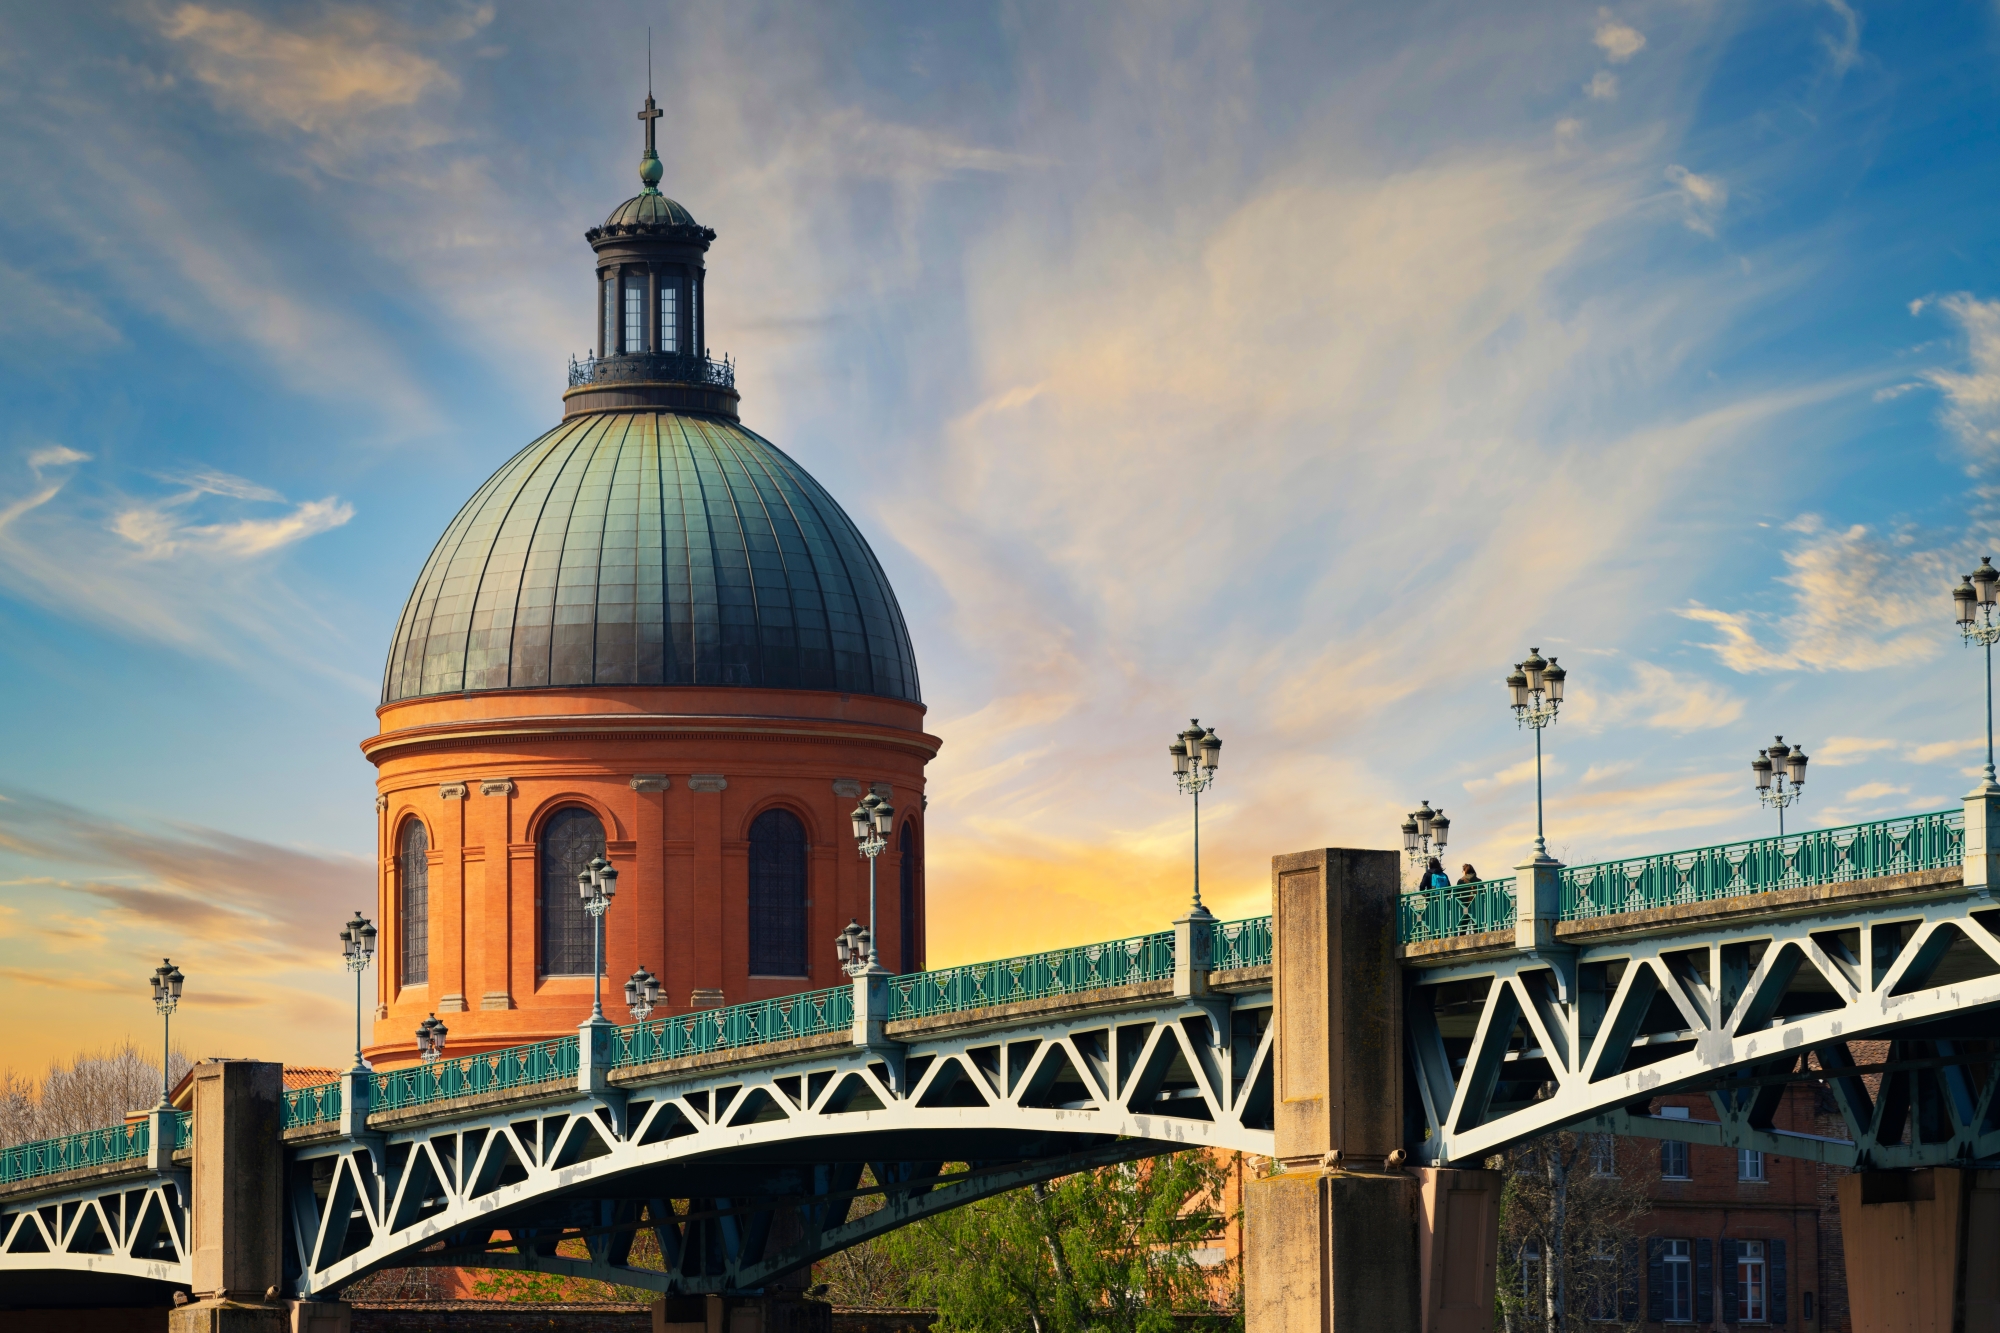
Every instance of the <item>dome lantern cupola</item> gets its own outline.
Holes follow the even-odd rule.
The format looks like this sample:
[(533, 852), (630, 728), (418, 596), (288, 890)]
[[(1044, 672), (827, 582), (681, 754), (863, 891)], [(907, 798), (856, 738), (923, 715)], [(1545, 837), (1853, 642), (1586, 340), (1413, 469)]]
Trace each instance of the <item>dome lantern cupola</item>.
[(737, 418), (733, 365), (709, 360), (705, 339), (705, 253), (717, 233), (697, 222), (687, 209), (657, 189), (664, 172), (656, 147), (656, 124), (663, 115), (650, 91), (639, 117), (646, 132), (639, 173), (642, 191), (615, 208), (602, 224), (584, 234), (596, 253), (595, 353), (584, 362), (572, 362), (565, 416), (609, 409), (662, 407)]

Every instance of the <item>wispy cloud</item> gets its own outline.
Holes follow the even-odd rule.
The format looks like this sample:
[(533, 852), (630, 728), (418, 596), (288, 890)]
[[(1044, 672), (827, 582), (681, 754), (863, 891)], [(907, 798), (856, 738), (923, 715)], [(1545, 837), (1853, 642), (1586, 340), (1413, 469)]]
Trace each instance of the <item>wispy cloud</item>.
[[(1922, 377), (1945, 395), (1944, 422), (1981, 461), (1990, 459), (2000, 442), (2000, 300), (1981, 300), (1966, 292), (1950, 294), (1932, 301), (1958, 325), (1965, 339), (1968, 366), (1966, 370), (1930, 369)], [(1921, 300), (1912, 303), (1911, 314), (1918, 315), (1927, 303)]]
[(1609, 71), (1598, 71), (1582, 89), (1586, 95), (1595, 100), (1612, 101), (1618, 96), (1619, 82), (1617, 75)]
[(1716, 223), (1728, 200), (1727, 185), (1718, 177), (1697, 174), (1678, 164), (1666, 167), (1665, 178), (1676, 187), (1683, 206), (1683, 219), (1686, 226), (1703, 235), (1714, 236)]
[(1628, 62), (1646, 46), (1646, 38), (1638, 30), (1609, 16), (1609, 11), (1600, 9), (1601, 20), (1593, 34), (1593, 41), (1613, 64)]

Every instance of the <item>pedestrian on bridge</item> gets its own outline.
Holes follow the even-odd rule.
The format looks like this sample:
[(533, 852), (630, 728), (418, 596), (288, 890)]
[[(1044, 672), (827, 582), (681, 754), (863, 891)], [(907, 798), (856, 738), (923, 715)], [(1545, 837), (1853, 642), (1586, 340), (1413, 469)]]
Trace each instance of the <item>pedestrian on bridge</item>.
[(1474, 884), (1480, 882), (1480, 877), (1471, 863), (1464, 863), (1462, 867), (1462, 873), (1457, 883), (1461, 885)]
[(1427, 862), (1422, 880), (1422, 888), (1450, 888), (1451, 881), (1437, 857), (1430, 857)]

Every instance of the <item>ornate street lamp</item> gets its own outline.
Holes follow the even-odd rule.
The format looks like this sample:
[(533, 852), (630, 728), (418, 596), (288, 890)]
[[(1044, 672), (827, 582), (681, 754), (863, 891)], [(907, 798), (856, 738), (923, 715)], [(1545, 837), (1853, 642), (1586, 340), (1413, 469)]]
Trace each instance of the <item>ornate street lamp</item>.
[(632, 975), (625, 984), (625, 1000), (632, 1018), (637, 1022), (644, 1022), (657, 1005), (662, 989), (660, 980), (642, 965)]
[(851, 976), (856, 976), (868, 971), (871, 951), (871, 935), (868, 929), (851, 919), (849, 925), (836, 936), (836, 950), (838, 959), (844, 971)]
[(877, 956), (876, 900), (877, 896), (876, 859), (887, 846), (895, 815), (891, 802), (870, 792), (850, 815), (859, 854), (867, 859), (869, 867), (869, 923), (865, 933), (857, 942), (861, 955), (852, 959), (844, 957), (844, 965), (851, 975), (883, 971)]
[(593, 919), (593, 1001), (592, 1022), (603, 1021), (601, 998), (603, 939), (603, 918), (615, 896), (618, 871), (600, 854), (578, 875), (578, 887), (584, 909)]
[(169, 1108), (171, 1087), (170, 1070), (170, 1020), (177, 1007), (184, 986), (184, 974), (165, 957), (162, 964), (151, 976), (152, 994), (156, 1009), (163, 1019), (163, 1045), (161, 1110)]
[(1194, 801), (1193, 878), (1193, 910), (1204, 911), (1200, 893), (1199, 819), (1199, 797), (1214, 781), (1219, 762), (1221, 742), (1213, 728), (1204, 729), (1197, 719), (1191, 719), (1190, 729), (1177, 734), (1169, 749), (1178, 788), (1182, 793), (1192, 795)]
[(1787, 746), (1778, 735), (1772, 746), (1758, 752), (1752, 763), (1760, 803), (1778, 810), (1780, 838), (1784, 837), (1784, 809), (1801, 798), (1808, 758), (1801, 747)]
[(1962, 640), (1968, 644), (1977, 643), (1985, 649), (1986, 691), (1986, 723), (1987, 755), (1982, 789), (1989, 793), (2000, 789), (1995, 776), (1992, 669), (1992, 646), (2000, 637), (2000, 624), (1995, 621), (1996, 585), (2000, 585), (2000, 570), (1993, 566), (1989, 557), (1982, 557), (1981, 566), (1970, 575), (1965, 576), (1953, 593)]
[(355, 976), (355, 1071), (368, 1069), (362, 1054), (362, 999), (361, 976), (372, 958), (377, 929), (357, 911), (353, 919), (344, 926), (340, 933), (345, 965)]
[(1442, 809), (1433, 810), (1425, 799), (1418, 810), (1410, 813), (1401, 827), (1406, 855), (1413, 865), (1421, 869), (1433, 855), (1441, 855), (1447, 843), (1450, 823)]
[(418, 1050), (421, 1059), (425, 1064), (433, 1063), (443, 1056), (448, 1031), (447, 1026), (433, 1013), (420, 1024), (415, 1032)]
[(1533, 728), (1536, 740), (1536, 787), (1537, 831), (1535, 846), (1537, 860), (1547, 857), (1543, 823), (1542, 730), (1555, 722), (1563, 699), (1566, 673), (1552, 657), (1545, 661), (1532, 646), (1529, 657), (1517, 665), (1506, 681), (1511, 697), (1511, 706), (1517, 718), (1517, 724)]

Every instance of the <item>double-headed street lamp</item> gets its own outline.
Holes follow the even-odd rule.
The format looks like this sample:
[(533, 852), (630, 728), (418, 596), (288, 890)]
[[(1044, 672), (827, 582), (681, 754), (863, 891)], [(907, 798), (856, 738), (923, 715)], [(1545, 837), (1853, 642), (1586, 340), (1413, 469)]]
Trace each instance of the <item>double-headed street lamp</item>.
[(1533, 728), (1536, 740), (1536, 800), (1537, 812), (1536, 859), (1545, 859), (1547, 855), (1543, 823), (1542, 730), (1555, 722), (1564, 696), (1565, 671), (1552, 657), (1545, 661), (1532, 646), (1529, 657), (1516, 665), (1507, 680), (1517, 724)]
[(433, 1063), (443, 1056), (448, 1030), (447, 1026), (433, 1013), (418, 1026), (415, 1032), (419, 1057), (425, 1064)]
[(661, 981), (642, 965), (626, 981), (624, 989), (626, 1005), (635, 1022), (644, 1022), (657, 1005), (662, 990)]
[(1412, 864), (1421, 868), (1426, 865), (1433, 855), (1441, 855), (1447, 844), (1450, 822), (1442, 809), (1433, 810), (1426, 799), (1417, 811), (1411, 812), (1401, 826), (1406, 854)]
[(603, 918), (615, 896), (618, 871), (601, 855), (597, 855), (578, 875), (578, 886), (583, 908), (593, 918), (593, 1001), (592, 1022), (602, 1021), (601, 990), (603, 967)]
[(1177, 734), (1169, 749), (1178, 788), (1182, 793), (1192, 795), (1194, 801), (1193, 874), (1193, 910), (1204, 911), (1200, 893), (1199, 795), (1213, 783), (1219, 763), (1220, 740), (1213, 728), (1204, 729), (1197, 719), (1191, 719), (1190, 729)]
[(1758, 752), (1752, 763), (1760, 803), (1778, 810), (1780, 838), (1784, 836), (1784, 809), (1801, 798), (1808, 758), (1802, 748), (1785, 745), (1782, 736), (1776, 736), (1772, 746)]
[(860, 932), (854, 922), (836, 938), (836, 946), (844, 969), (851, 975), (886, 971), (880, 965), (877, 950), (877, 858), (886, 847), (894, 824), (895, 812), (891, 801), (870, 791), (850, 815), (859, 854), (869, 862), (869, 922), (865, 932)]
[(361, 975), (372, 959), (377, 928), (357, 911), (354, 918), (343, 927), (340, 933), (346, 967), (355, 975), (355, 1038), (354, 1069), (358, 1071), (368, 1069), (362, 1054), (362, 996)]
[(1992, 646), (2000, 637), (2000, 625), (1995, 622), (1996, 585), (2000, 585), (2000, 570), (1993, 566), (1989, 557), (1982, 557), (1981, 566), (1970, 575), (1965, 576), (1953, 593), (1962, 640), (1968, 644), (1978, 643), (1985, 651), (1986, 693), (1986, 727), (1987, 753), (1982, 790), (1989, 794), (2000, 790), (1995, 776), (1992, 668)]
[(170, 1021), (181, 996), (184, 983), (184, 974), (164, 957), (162, 964), (151, 976), (152, 995), (156, 1010), (163, 1017), (163, 1044), (161, 1109), (170, 1108), (171, 1079), (170, 1074)]

